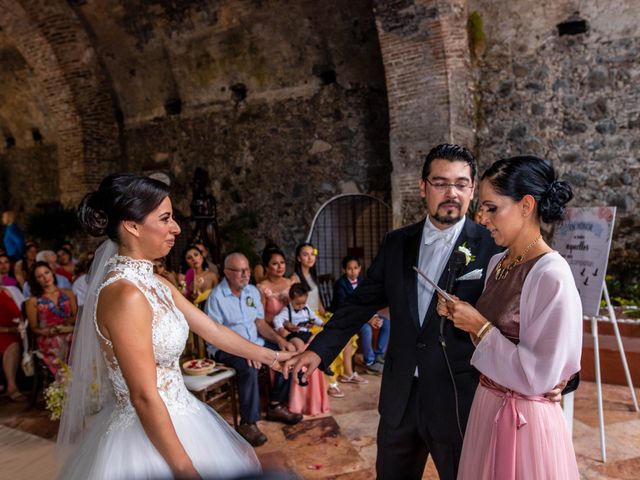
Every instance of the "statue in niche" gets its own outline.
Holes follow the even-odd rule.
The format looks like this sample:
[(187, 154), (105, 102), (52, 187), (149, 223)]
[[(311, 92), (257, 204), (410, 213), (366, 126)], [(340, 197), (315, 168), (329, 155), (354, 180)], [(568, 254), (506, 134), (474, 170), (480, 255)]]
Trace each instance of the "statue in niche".
[(195, 223), (193, 243), (202, 242), (210, 253), (212, 262), (216, 265), (220, 265), (220, 247), (217, 216), (217, 209), (216, 200), (209, 190), (209, 186), (210, 182), (208, 172), (198, 166), (195, 170), (193, 179), (191, 183), (192, 191), (192, 200), (190, 204), (191, 214), (191, 218)]

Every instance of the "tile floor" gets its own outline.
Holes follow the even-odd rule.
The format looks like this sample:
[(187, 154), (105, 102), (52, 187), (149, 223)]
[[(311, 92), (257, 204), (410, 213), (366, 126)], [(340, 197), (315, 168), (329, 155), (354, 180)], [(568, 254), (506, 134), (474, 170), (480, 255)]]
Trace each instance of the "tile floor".
[[(305, 479), (338, 479), (369, 480), (375, 477), (375, 440), (378, 417), (376, 408), (380, 377), (366, 376), (371, 382), (367, 385), (344, 385), (346, 396), (342, 399), (332, 399), (332, 412), (319, 417), (308, 418), (299, 425), (289, 426), (263, 421), (259, 426), (270, 439), (256, 451), (265, 468), (282, 468), (295, 471)], [(601, 463), (595, 385), (590, 382), (582, 382), (575, 398), (574, 442), (582, 479), (594, 480), (606, 479), (617, 480), (638, 479), (640, 468), (640, 414), (633, 412), (630, 394), (626, 386), (604, 385), (605, 426), (607, 447), (607, 463)], [(0, 463), (13, 472), (9, 478), (16, 480), (35, 478), (28, 471), (49, 472), (37, 478), (55, 478), (51, 455), (57, 424), (49, 420), (43, 411), (30, 409), (27, 405), (14, 403), (0, 396)], [(437, 479), (435, 468), (429, 462), (423, 479)], [(12, 463), (5, 463), (9, 457)]]

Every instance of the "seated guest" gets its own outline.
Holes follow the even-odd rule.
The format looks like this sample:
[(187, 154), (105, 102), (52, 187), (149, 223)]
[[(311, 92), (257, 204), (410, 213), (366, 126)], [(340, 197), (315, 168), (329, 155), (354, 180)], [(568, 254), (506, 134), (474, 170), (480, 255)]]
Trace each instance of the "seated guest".
[(175, 272), (171, 271), (172, 270), (167, 269), (166, 260), (166, 256), (158, 259), (154, 260), (154, 273), (155, 273), (161, 276), (178, 288), (179, 288), (179, 284), (178, 277)]
[(55, 377), (62, 362), (67, 362), (71, 344), (73, 327), (76, 319), (77, 309), (76, 299), (71, 289), (64, 289), (57, 287), (55, 274), (47, 262), (36, 262), (29, 278), (29, 282), (33, 296), (26, 301), (26, 311), (30, 329), (35, 333), (38, 350), (42, 353), (44, 362)]
[(57, 267), (55, 273), (66, 277), (71, 283), (74, 278), (74, 264), (71, 251), (64, 247), (59, 247), (56, 253), (57, 257)]
[(17, 286), (17, 281), (11, 274), (11, 261), (9, 256), (5, 254), (0, 254), (0, 286)]
[(30, 272), (35, 262), (38, 251), (38, 245), (34, 242), (27, 242), (25, 248), (24, 254), (21, 260), (18, 260), (14, 266), (14, 274), (18, 284), (19, 288), (23, 288), (24, 284), (26, 284)]
[[(390, 331), (390, 326), (387, 308), (387, 316), (380, 312), (376, 313), (368, 322), (364, 324), (360, 331), (361, 346), (366, 369), (368, 373), (375, 374), (382, 374), (384, 362), (384, 355), (388, 343)], [(358, 285), (362, 282), (361, 271), (362, 265), (357, 257), (347, 256), (342, 259), (342, 267), (343, 275), (335, 282), (334, 287), (332, 300), (331, 311), (334, 312), (344, 304), (345, 300), (353, 294)], [(373, 329), (379, 329), (379, 333), (377, 347), (375, 353), (372, 345)]]
[[(257, 288), (249, 284), (251, 272), (247, 258), (239, 253), (232, 253), (226, 257), (224, 264), (224, 278), (220, 284), (214, 288), (207, 300), (205, 311), (211, 318), (234, 331), (251, 342), (277, 350), (295, 351), (295, 347), (272, 329), (264, 320), (264, 313)], [(255, 424), (260, 418), (260, 404), (258, 378), (258, 370), (248, 363), (246, 359), (218, 350), (209, 344), (208, 351), (217, 360), (235, 369), (237, 373), (241, 422), (238, 431), (252, 446), (259, 446), (266, 442), (267, 438)], [(285, 381), (281, 373), (276, 372), (266, 419), (294, 424), (302, 420), (302, 415), (290, 412), (287, 406), (291, 379)]]
[(16, 383), (16, 375), (21, 353), (18, 323), (21, 317), (20, 306), (8, 288), (0, 287), (0, 355), (2, 355), (2, 366), (7, 384), (7, 393), (10, 399), (14, 401), (25, 401), (26, 397), (19, 390)]
[(266, 321), (272, 325), (274, 316), (279, 313), (282, 309), (289, 301), (288, 293), (294, 281), (285, 277), (287, 267), (284, 253), (279, 247), (268, 245), (262, 252), (261, 258), (265, 271), (262, 281), (256, 285), (261, 295), (261, 300), (264, 306)]
[[(37, 253), (36, 258), (36, 263), (48, 263), (50, 270), (54, 273), (56, 280), (56, 284), (59, 288), (66, 289), (71, 289), (72, 285), (68, 278), (55, 272), (58, 266), (57, 263), (57, 254), (51, 250), (44, 250)], [(23, 294), (25, 298), (31, 297), (32, 287), (29, 281), (25, 281), (23, 287)], [(32, 274), (35, 263), (31, 270), (28, 278), (31, 278), (31, 272)]]
[(313, 325), (322, 326), (323, 322), (307, 305), (307, 301), (309, 289), (301, 283), (296, 283), (291, 286), (289, 293), (290, 302), (274, 318), (274, 329), (294, 345), (298, 351), (302, 351), (313, 335), (309, 329)]
[(189, 268), (185, 275), (186, 289), (184, 293), (187, 298), (197, 305), (199, 305), (207, 299), (211, 291), (219, 282), (219, 277), (215, 272), (208, 270), (208, 265), (200, 249), (195, 245), (189, 245), (185, 250), (183, 255), (184, 261)]

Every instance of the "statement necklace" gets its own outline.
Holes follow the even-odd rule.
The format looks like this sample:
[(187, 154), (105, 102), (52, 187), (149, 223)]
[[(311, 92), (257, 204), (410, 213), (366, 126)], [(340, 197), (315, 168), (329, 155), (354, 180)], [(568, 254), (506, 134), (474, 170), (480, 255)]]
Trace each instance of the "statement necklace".
[(525, 256), (528, 252), (542, 237), (540, 234), (537, 238), (527, 245), (523, 252), (515, 258), (515, 260), (507, 267), (503, 268), (503, 264), (504, 260), (508, 255), (508, 253), (503, 256), (496, 267), (495, 276), (495, 280), (501, 280), (506, 278), (508, 274), (511, 270), (522, 262)]

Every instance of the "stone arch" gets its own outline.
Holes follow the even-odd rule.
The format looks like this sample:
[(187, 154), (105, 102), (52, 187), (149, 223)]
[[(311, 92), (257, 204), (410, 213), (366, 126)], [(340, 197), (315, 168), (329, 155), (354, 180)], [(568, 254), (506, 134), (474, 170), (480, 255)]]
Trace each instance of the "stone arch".
[(99, 60), (84, 26), (72, 8), (63, 0), (0, 0), (0, 27), (15, 42), (15, 46), (31, 68), (40, 87), (40, 91), (56, 126), (60, 201), (69, 206), (77, 204), (87, 190), (96, 185), (104, 175), (120, 165), (122, 154), (120, 129), (116, 119), (116, 102), (106, 74)]
[(473, 119), (473, 94), (467, 28), (467, 0), (374, 0), (375, 16), (385, 72), (389, 108), (391, 161), (393, 165), (392, 184), (392, 205), (394, 226), (410, 223), (425, 214), (418, 195), (418, 188), (423, 156), (435, 145), (445, 142), (459, 143), (473, 150), (475, 142)]

